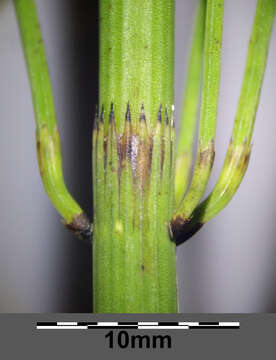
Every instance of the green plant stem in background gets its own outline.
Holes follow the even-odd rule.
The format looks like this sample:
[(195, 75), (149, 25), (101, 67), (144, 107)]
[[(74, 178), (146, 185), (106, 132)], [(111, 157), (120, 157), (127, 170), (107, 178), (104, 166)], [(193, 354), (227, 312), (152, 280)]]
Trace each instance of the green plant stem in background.
[(220, 79), (220, 69), (221, 51), (224, 5), (224, 0), (208, 0), (207, 2), (205, 35), (204, 44), (203, 75), (202, 94), (201, 105), (200, 122), (197, 157), (191, 184), (185, 197), (177, 209), (174, 215), (174, 222), (177, 218), (181, 226), (189, 219), (194, 209), (202, 197), (204, 193), (209, 178), (213, 163), (214, 155), (214, 143), (216, 128), (217, 111)]
[(197, 12), (195, 21), (193, 38), (187, 74), (186, 86), (182, 106), (180, 124), (177, 144), (176, 161), (175, 190), (176, 205), (180, 203), (187, 189), (190, 176), (193, 154), (193, 147), (195, 135), (197, 115), (200, 96), (200, 89), (202, 68), (202, 64), (204, 44), (205, 20), (206, 10), (206, 0), (200, 0), (198, 4)]
[(125, 312), (129, 313), (154, 312), (177, 312), (176, 262), (175, 243), (170, 240), (168, 224), (173, 212), (174, 182), (174, 135), (172, 106), (174, 99), (174, 0), (156, 0), (152, 1), (132, 0), (101, 0), (100, 5), (100, 107), (103, 111), (97, 122), (93, 135), (93, 169), (94, 214), (93, 257), (94, 312)]
[(24, 51), (31, 88), (36, 124), (37, 151), (40, 173), (46, 193), (57, 210), (63, 218), (66, 226), (80, 235), (86, 237), (90, 235), (90, 223), (80, 207), (68, 192), (63, 179), (61, 153), (59, 136), (56, 123), (56, 118), (51, 86), (46, 57), (39, 24), (35, 3), (33, 0), (14, 0), (15, 7)]
[(248, 48), (245, 71), (240, 96), (232, 133), (232, 137), (225, 159), (224, 165), (218, 181), (210, 195), (194, 211), (191, 222), (187, 228), (187, 232), (192, 234), (206, 222), (212, 218), (226, 206), (234, 195), (242, 180), (246, 171), (249, 159), (251, 147), (250, 143), (251, 141), (260, 94), (267, 58), (271, 33), (275, 16), (276, 4), (276, 0), (258, 0), (256, 11)]

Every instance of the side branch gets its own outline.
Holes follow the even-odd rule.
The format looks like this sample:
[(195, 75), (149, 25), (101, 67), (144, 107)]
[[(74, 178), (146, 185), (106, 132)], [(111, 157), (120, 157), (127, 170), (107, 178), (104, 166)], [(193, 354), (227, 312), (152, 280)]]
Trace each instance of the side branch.
[(37, 152), (40, 172), (43, 184), (46, 192), (52, 203), (63, 218), (65, 226), (81, 237), (86, 239), (90, 239), (90, 223), (87, 217), (79, 206), (69, 193), (65, 185), (63, 177), (59, 134), (58, 134), (54, 104), (45, 51), (40, 30), (39, 22), (34, 0), (14, 0), (15, 8), (21, 37), (23, 46), (32, 95), (36, 124)]
[(181, 227), (176, 223), (172, 226), (177, 243), (181, 243), (187, 239), (200, 229), (203, 225), (221, 211), (230, 201), (237, 190), (245, 174), (248, 165), (251, 149), (251, 141), (264, 73), (266, 65), (268, 51), (272, 28), (274, 20), (276, 8), (276, 0), (258, 0), (254, 22), (249, 43), (245, 71), (236, 115), (232, 133), (232, 138), (228, 148), (223, 167), (218, 181), (210, 195), (196, 208), (186, 225)]
[(196, 124), (200, 93), (200, 89), (202, 68), (202, 64), (204, 44), (206, 5), (206, 0), (199, 0), (195, 22), (194, 31), (188, 68), (185, 92), (182, 105), (181, 116), (178, 139), (177, 143), (176, 158), (175, 192), (176, 206), (180, 203), (187, 189), (190, 176), (193, 153), (193, 147), (196, 128)]
[(220, 79), (220, 65), (221, 51), (222, 33), (224, 0), (207, 0), (206, 24), (204, 46), (203, 82), (199, 136), (197, 155), (197, 159), (191, 185), (187, 194), (176, 210), (173, 219), (180, 219), (183, 224), (188, 221), (194, 209), (202, 197), (208, 182), (214, 159), (214, 141), (216, 129), (217, 109), (219, 89)]

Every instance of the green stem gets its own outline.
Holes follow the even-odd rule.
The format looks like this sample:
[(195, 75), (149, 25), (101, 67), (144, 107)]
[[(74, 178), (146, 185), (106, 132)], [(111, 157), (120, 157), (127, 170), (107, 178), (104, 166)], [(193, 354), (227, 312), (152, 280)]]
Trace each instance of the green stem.
[(200, 96), (200, 89), (202, 68), (202, 64), (204, 44), (205, 20), (206, 10), (206, 0), (199, 0), (198, 7), (195, 21), (193, 38), (187, 73), (186, 87), (182, 105), (180, 125), (177, 145), (176, 162), (175, 191), (176, 204), (179, 204), (183, 197), (187, 189), (190, 176), (193, 153), (193, 147), (196, 128), (196, 124), (199, 100)]
[(79, 235), (86, 237), (90, 235), (90, 225), (88, 219), (79, 206), (69, 193), (65, 185), (63, 177), (59, 134), (56, 123), (56, 118), (53, 98), (45, 51), (40, 29), (39, 22), (34, 0), (14, 0), (15, 8), (21, 37), (23, 46), (32, 95), (36, 124), (37, 152), (41, 177), (46, 193), (57, 210), (64, 219), (64, 222), (67, 227)]
[(93, 141), (94, 160), (93, 188), (95, 200), (94, 205), (94, 256), (93, 267), (94, 289), (94, 312), (136, 313), (147, 312), (177, 312), (176, 263), (175, 245), (170, 239), (168, 228), (169, 219), (172, 215), (174, 167), (173, 162), (174, 141), (173, 136), (172, 106), (174, 98), (174, 0), (101, 0), (100, 5), (100, 104), (107, 112), (112, 106), (108, 117), (102, 113), (94, 130)]
[(203, 84), (201, 106), (199, 136), (197, 157), (191, 184), (187, 193), (184, 199), (176, 210), (174, 215), (174, 219), (178, 219), (182, 224), (189, 219), (194, 209), (203, 195), (209, 179), (214, 159), (214, 143), (216, 128), (217, 110), (220, 79), (220, 66), (221, 50), (224, 0), (207, 0), (206, 24), (204, 46), (203, 79)]
[(146, 112), (149, 129), (155, 124), (156, 116), (161, 103), (163, 106), (163, 116), (166, 105), (171, 113), (171, 106), (174, 102), (174, 0), (153, 0), (149, 1), (139, 0), (101, 0), (100, 5), (100, 104), (109, 110), (110, 104), (114, 102), (115, 119), (120, 131), (123, 131), (126, 107), (128, 102), (131, 106), (132, 122), (136, 127), (140, 114), (140, 107), (143, 102)]

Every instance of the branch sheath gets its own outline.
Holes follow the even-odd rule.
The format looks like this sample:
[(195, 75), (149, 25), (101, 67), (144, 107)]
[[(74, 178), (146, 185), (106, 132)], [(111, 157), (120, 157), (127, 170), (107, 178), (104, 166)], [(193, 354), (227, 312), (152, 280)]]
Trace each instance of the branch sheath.
[(245, 70), (242, 86), (232, 133), (231, 141), (227, 151), (223, 167), (218, 181), (210, 195), (194, 211), (191, 221), (187, 225), (183, 235), (184, 240), (192, 235), (205, 223), (211, 219), (223, 209), (230, 201), (237, 190), (244, 176), (248, 165), (251, 149), (251, 141), (260, 94), (266, 65), (271, 33), (275, 16), (276, 4), (276, 0), (258, 0), (248, 48)]
[(214, 158), (214, 143), (216, 128), (217, 111), (220, 79), (220, 67), (221, 51), (224, 4), (224, 0), (207, 0), (206, 24), (204, 46), (203, 75), (203, 82), (201, 106), (199, 135), (197, 157), (192, 182), (184, 199), (178, 207), (174, 215), (174, 219), (178, 218), (181, 223), (188, 221), (194, 209), (202, 197), (204, 193), (210, 174)]
[(46, 57), (40, 29), (39, 22), (34, 0), (14, 0), (15, 8), (26, 61), (27, 68), (31, 89), (36, 125), (37, 151), (39, 167), (42, 180), (45, 190), (52, 203), (63, 218), (66, 226), (74, 232), (83, 237), (89, 236), (90, 232), (90, 225), (88, 219), (79, 206), (69, 193), (64, 183), (62, 168), (60, 141), (56, 123), (56, 118), (51, 86)]
[(193, 147), (195, 135), (198, 109), (200, 94), (200, 89), (202, 68), (202, 64), (204, 44), (204, 38), (206, 14), (206, 0), (200, 0), (198, 4), (197, 12), (195, 20), (194, 31), (188, 67), (186, 85), (185, 91), (182, 104), (181, 116), (178, 139), (177, 145), (176, 160), (175, 192), (176, 204), (179, 204), (183, 197), (187, 189), (190, 176), (193, 153)]

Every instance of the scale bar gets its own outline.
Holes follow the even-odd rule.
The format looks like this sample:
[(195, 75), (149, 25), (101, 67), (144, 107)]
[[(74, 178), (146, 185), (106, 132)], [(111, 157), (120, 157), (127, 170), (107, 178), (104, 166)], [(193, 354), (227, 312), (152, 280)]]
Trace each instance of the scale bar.
[(240, 329), (240, 323), (235, 321), (236, 322), (186, 322), (180, 321), (182, 322), (37, 322), (36, 327), (37, 330), (72, 330), (109, 329), (117, 330), (120, 329), (157, 330), (178, 330), (201, 329)]

